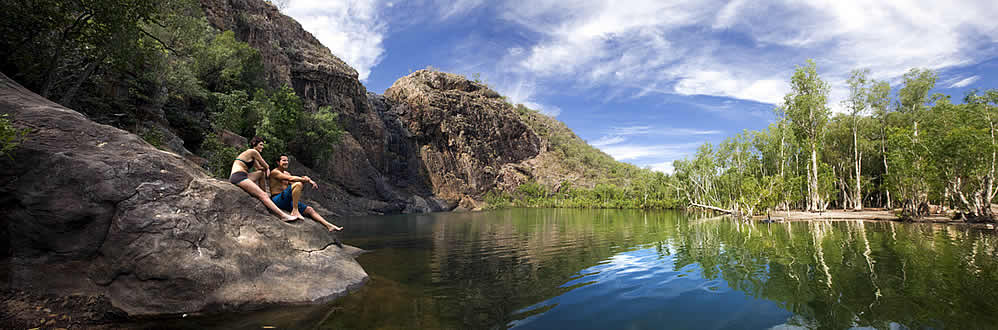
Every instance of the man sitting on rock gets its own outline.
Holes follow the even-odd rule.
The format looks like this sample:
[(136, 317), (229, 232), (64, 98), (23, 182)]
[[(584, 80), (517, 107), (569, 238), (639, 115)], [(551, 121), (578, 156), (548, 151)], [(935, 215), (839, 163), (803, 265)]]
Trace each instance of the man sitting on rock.
[(344, 229), (328, 222), (322, 217), (311, 207), (300, 202), (304, 186), (303, 182), (308, 182), (316, 189), (318, 188), (317, 184), (307, 176), (292, 176), (288, 171), (289, 163), (289, 159), (287, 155), (281, 155), (278, 162), (278, 167), (272, 170), (269, 177), (270, 183), (270, 193), (272, 197), (272, 201), (281, 209), (289, 211), (291, 215), (304, 220), (303, 213), (325, 226), (329, 231), (340, 230)]

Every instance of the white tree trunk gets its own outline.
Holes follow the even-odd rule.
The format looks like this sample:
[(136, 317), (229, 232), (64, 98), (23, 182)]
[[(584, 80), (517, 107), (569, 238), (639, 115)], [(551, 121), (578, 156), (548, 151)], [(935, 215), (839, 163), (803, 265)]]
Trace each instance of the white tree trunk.
[(810, 184), (809, 183), (810, 189), (811, 207), (810, 211), (816, 211), (820, 210), (823, 204), (821, 200), (818, 183), (818, 175), (816, 146), (816, 142), (812, 141), (811, 144), (811, 172), (812, 172)]
[(863, 206), (862, 198), (861, 185), (861, 163), (859, 154), (858, 149), (858, 134), (856, 124), (853, 128), (854, 148), (855, 170), (855, 188), (853, 202), (853, 209), (859, 211), (857, 210), (862, 210)]

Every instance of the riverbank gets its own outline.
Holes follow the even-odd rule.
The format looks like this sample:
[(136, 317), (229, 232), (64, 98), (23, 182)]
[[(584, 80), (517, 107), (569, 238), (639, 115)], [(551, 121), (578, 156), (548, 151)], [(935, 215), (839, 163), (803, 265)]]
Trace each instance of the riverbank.
[[(773, 212), (768, 215), (754, 216), (752, 220), (762, 221), (770, 218), (776, 222), (784, 221), (841, 220), (891, 221), (903, 221), (897, 217), (893, 211), (882, 209), (864, 209), (860, 211), (846, 210), (830, 210), (819, 212), (793, 211), (787, 212), (785, 211)], [(934, 213), (923, 218), (912, 222), (933, 223), (971, 226), (972, 228), (990, 229), (994, 229), (994, 224), (980, 223), (971, 223), (961, 220), (954, 220), (946, 214), (938, 213)]]

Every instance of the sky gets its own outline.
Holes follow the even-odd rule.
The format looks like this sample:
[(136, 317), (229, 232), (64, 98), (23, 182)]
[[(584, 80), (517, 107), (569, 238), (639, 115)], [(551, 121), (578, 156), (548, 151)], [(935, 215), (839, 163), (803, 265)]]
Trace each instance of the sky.
[(773, 110), (789, 91), (789, 81), (795, 68), (813, 58), (821, 78), (831, 85), (829, 108), (843, 112), (842, 100), (848, 95), (846, 81), (851, 70), (869, 68), (873, 79), (887, 81), (897, 90), (905, 72), (913, 68), (928, 68), (938, 73), (935, 92), (947, 94), (958, 104), (968, 90), (998, 88), (998, 1), (866, 1), (832, 0), (827, 1), (711, 0), (679, 1), (654, 0), (594, 1), (537, 0), (524, 1), (438, 0), (394, 1), (363, 0), (289, 0), (282, 12), (295, 18), (337, 56), (356, 69), (367, 90), (381, 94), (398, 79), (424, 67), (479, 78), (505, 97), (559, 119), (590, 144), (621, 161), (671, 174), (673, 160), (694, 156), (697, 146), (705, 142), (716, 144), (747, 129), (762, 130), (775, 120)]

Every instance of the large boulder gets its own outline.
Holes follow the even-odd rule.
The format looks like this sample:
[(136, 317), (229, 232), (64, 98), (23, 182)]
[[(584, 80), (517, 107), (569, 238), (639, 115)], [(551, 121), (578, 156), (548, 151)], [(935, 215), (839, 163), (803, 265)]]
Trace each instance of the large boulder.
[(337, 244), (337, 237), (312, 220), (285, 223), (268, 213), (263, 205), (234, 185), (208, 177), (200, 168), (177, 154), (158, 150), (128, 132), (90, 121), (77, 112), (62, 107), (27, 90), (0, 73), (0, 113), (9, 115), (16, 127), (31, 128), (31, 134), (10, 158), (0, 159), (0, 232), (9, 243), (0, 262), (5, 287), (64, 295), (75, 294), (108, 296), (114, 306), (133, 316), (227, 310), (256, 305), (323, 302), (346, 293), (367, 281), (367, 274), (353, 258), (362, 250)]

